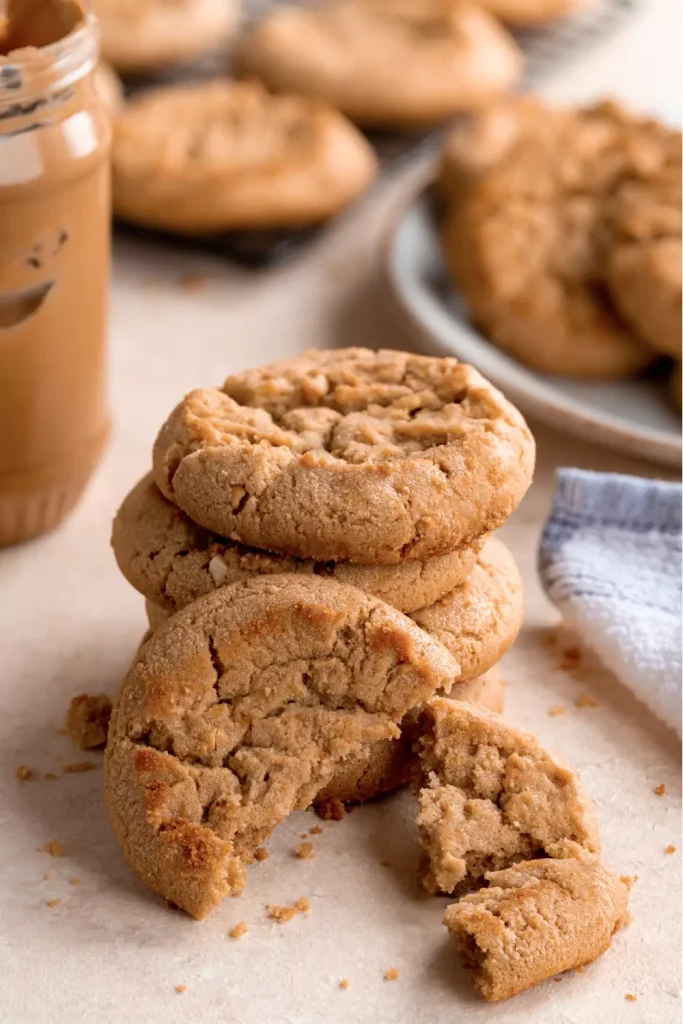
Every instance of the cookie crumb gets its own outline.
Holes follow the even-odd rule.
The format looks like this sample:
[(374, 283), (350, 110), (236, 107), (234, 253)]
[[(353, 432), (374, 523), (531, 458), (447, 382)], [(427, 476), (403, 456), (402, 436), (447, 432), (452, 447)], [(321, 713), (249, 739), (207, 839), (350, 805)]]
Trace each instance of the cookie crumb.
[(391, 968), (385, 972), (384, 977), (384, 981), (390, 981), (397, 980), (400, 976), (399, 971), (395, 968)]
[(52, 839), (45, 844), (40, 851), (48, 854), (53, 857), (60, 857), (65, 855), (65, 850), (61, 845), (57, 839)]
[(179, 984), (174, 987), (176, 988), (175, 989), (176, 993), (180, 994), (184, 993), (187, 989), (187, 985)]
[(48, 908), (52, 909), (60, 905), (62, 901), (59, 899), (52, 899), (47, 902), (47, 904)]
[(308, 837), (308, 833), (306, 832), (304, 832), (300, 834), (300, 836), (302, 839), (306, 839)]
[(575, 703), (578, 708), (595, 708), (600, 706), (598, 701), (596, 701), (590, 694), (585, 693), (580, 694)]
[(575, 968), (576, 973), (582, 974), (585, 970), (585, 966), (584, 965), (580, 965)]
[(302, 842), (298, 847), (296, 851), (296, 857), (300, 859), (313, 859), (315, 856), (315, 851), (312, 843), (308, 842)]
[(64, 774), (72, 774), (88, 772), (97, 768), (97, 764), (91, 761), (85, 761), (81, 762), (77, 762), (66, 764), (63, 769)]
[(49, 881), (53, 878), (53, 873), (51, 872), (47, 872), (44, 877), (44, 881)]
[(347, 990), (349, 988), (350, 982), (348, 978), (342, 978), (339, 983), (339, 988), (343, 990)]
[(83, 883), (79, 877), (74, 877), (69, 879), (69, 883), (73, 886), (79, 886)]
[(316, 825), (316, 826), (310, 829), (310, 834), (313, 835), (318, 835), (323, 834), (324, 831), (322, 827)]
[(16, 778), (21, 781), (28, 781), (34, 777), (34, 773), (32, 769), (25, 765), (19, 764), (15, 769), (14, 773)]
[(630, 890), (632, 886), (638, 879), (638, 874), (632, 876), (626, 875), (620, 875), (620, 881)]
[(559, 975), (554, 977), (554, 982), (559, 983), (563, 981), (563, 976)]
[(296, 900), (295, 905), (296, 909), (301, 913), (305, 913), (309, 912), (311, 908), (311, 904), (309, 898), (301, 897)]
[(672, 854), (676, 852), (676, 848), (674, 845), (670, 844), (665, 848), (664, 852), (668, 855)]
[(626, 1001), (633, 1002), (637, 1001), (638, 997), (634, 994), (630, 993), (626, 993), (624, 997)]
[(346, 809), (343, 803), (336, 798), (332, 798), (323, 802), (315, 807), (315, 813), (323, 820), (341, 821), (344, 817), (346, 813)]
[(264, 847), (258, 847), (254, 852), (254, 857), (256, 861), (262, 862), (268, 859), (269, 855), (267, 851)]
[(561, 705), (554, 705), (549, 709), (547, 713), (549, 717), (555, 717), (564, 715), (566, 709)]
[(177, 283), (182, 290), (190, 293), (194, 293), (205, 290), (211, 279), (208, 274), (195, 271), (186, 273), (177, 279)]
[(267, 913), (270, 918), (276, 921), (280, 924), (289, 922), (300, 913), (307, 913), (310, 909), (310, 902), (307, 898), (301, 897), (295, 901), (294, 906), (289, 906), (267, 905)]
[(75, 744), (84, 750), (104, 746), (106, 742), (112, 708), (112, 702), (106, 694), (91, 695), (84, 693), (73, 698), (67, 714), (66, 731), (71, 737)]
[(248, 927), (245, 921), (239, 921), (229, 932), (229, 937), (233, 939), (238, 940), (242, 938), (244, 934), (248, 933)]
[(661, 784), (655, 787), (654, 792), (657, 796), (664, 796), (666, 793), (666, 788), (665, 784)]
[(54, 781), (58, 779), (59, 777), (58, 775), (52, 772), (46, 772), (44, 775), (44, 780), (47, 781)]

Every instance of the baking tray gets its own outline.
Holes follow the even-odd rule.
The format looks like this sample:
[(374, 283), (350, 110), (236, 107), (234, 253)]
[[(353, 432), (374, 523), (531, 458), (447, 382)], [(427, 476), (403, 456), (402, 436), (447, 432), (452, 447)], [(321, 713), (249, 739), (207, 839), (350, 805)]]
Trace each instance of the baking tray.
[[(542, 81), (614, 33), (638, 8), (640, 0), (592, 0), (586, 7), (549, 26), (518, 31), (514, 34), (525, 55), (526, 69), (521, 86), (523, 90), (535, 89)], [(206, 236), (187, 236), (141, 228), (121, 221), (115, 223), (116, 233), (217, 255), (250, 267), (265, 267), (285, 261), (295, 255), (329, 226), (345, 215), (348, 208), (330, 221), (309, 228), (283, 231), (235, 231)], [(446, 126), (442, 125), (426, 132), (405, 133), (385, 132), (365, 132), (377, 155), (380, 171), (372, 189), (418, 150), (436, 145)], [(126, 93), (133, 95), (154, 85), (209, 78), (224, 73), (227, 67), (226, 54), (212, 54), (202, 61), (149, 78), (139, 77), (126, 79)], [(282, 4), (282, 0), (247, 0), (245, 22), (250, 23)]]

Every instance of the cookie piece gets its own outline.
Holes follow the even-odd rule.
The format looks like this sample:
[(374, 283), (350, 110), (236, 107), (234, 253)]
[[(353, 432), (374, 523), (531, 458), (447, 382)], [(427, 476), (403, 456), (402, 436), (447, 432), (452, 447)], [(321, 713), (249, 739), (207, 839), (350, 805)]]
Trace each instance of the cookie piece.
[(71, 700), (66, 719), (66, 729), (74, 743), (82, 749), (86, 750), (104, 746), (106, 743), (112, 707), (112, 702), (106, 694), (91, 695), (84, 692)]
[(486, 672), (499, 662), (514, 642), (522, 625), (524, 613), (523, 584), (516, 564), (509, 550), (501, 541), (494, 537), (488, 539), (477, 556), (476, 564), (465, 581), (436, 603), (411, 614), (414, 621), (446, 646), (461, 666), (461, 682), (467, 682)]
[[(370, 565), (302, 560), (246, 547), (197, 526), (180, 509), (165, 498), (148, 475), (137, 484), (125, 499), (114, 520), (112, 544), (119, 568), (127, 580), (153, 604), (171, 611), (179, 610), (197, 598), (218, 588), (256, 576), (294, 572), (311, 576), (330, 576), (345, 584), (356, 586), (407, 613), (433, 603), (465, 580), (475, 564), (482, 542), (423, 561), (411, 561), (390, 565)], [(156, 609), (150, 613), (158, 620)]]
[(580, 5), (578, 0), (476, 0), (479, 5), (506, 24), (516, 27), (542, 25), (559, 19), (565, 16)]
[(370, 742), (399, 736), (399, 724), (408, 710), (457, 678), (458, 666), (445, 649), (397, 611), (358, 590), (330, 580), (285, 575), (255, 579), (218, 590), (177, 613), (145, 642), (121, 688), (112, 716), (106, 754), (105, 789), (112, 826), (129, 863), (151, 887), (197, 918), (206, 915), (226, 894), (239, 892), (245, 883), (245, 865), (253, 859), (254, 850), (292, 810), (306, 808), (344, 760)]
[(506, 870), (486, 872), (488, 886), (447, 908), (443, 921), (466, 965), (474, 969), (473, 981), (487, 1001), (505, 1000), (563, 971), (575, 969), (592, 962), (607, 950), (616, 931), (628, 922), (628, 887), (594, 855), (561, 859), (529, 860)]
[(154, 447), (153, 468), (156, 485), (195, 522), (242, 543), (303, 558), (389, 564), (405, 560), (421, 561), (467, 546), (499, 526), (517, 505), (531, 482), (534, 460), (534, 441), (519, 412), (473, 368), (453, 360), (419, 356), (397, 351), (358, 349), (310, 351), (300, 357), (230, 376), (221, 388), (194, 390), (177, 406), (161, 430)]
[(237, 50), (238, 67), (258, 77), (273, 89), (318, 97), (339, 108), (356, 122), (370, 126), (402, 128), (430, 125), (508, 92), (521, 77), (523, 65), (522, 53), (513, 38), (483, 9), (450, 0), (423, 0), (419, 3), (355, 0), (339, 0), (314, 7), (287, 6), (269, 15), (246, 34)]
[(100, 23), (102, 56), (118, 70), (124, 73), (152, 72), (169, 65), (189, 61), (225, 44), (237, 26), (240, 10), (239, 0), (92, 0), (92, 8)]
[(474, 183), (456, 209), (447, 213), (443, 231), (444, 254), (454, 282), (466, 300), (471, 317), (491, 341), (533, 370), (579, 378), (616, 378), (633, 374), (652, 361), (652, 355), (628, 325), (617, 316), (606, 293), (599, 250), (601, 219), (605, 201), (619, 178), (634, 166), (656, 165), (661, 158), (661, 142), (651, 123), (638, 121), (612, 104), (604, 103), (559, 120), (551, 111), (551, 131), (521, 135), (505, 156)]
[(428, 892), (458, 893), (482, 881), (487, 871), (505, 868), (516, 862), (552, 854), (559, 844), (571, 842), (591, 852), (600, 852), (599, 834), (593, 806), (574, 772), (542, 749), (535, 737), (518, 729), (496, 715), (456, 701), (435, 698), (426, 704), (420, 723), (422, 733), (418, 747), (425, 784), (419, 795), (418, 825), (426, 863), (423, 881)]
[[(413, 711), (408, 714), (402, 724), (400, 738), (380, 740), (349, 758), (337, 768), (332, 779), (316, 797), (314, 804), (318, 806), (334, 800), (344, 803), (360, 803), (392, 792), (409, 782), (416, 772), (417, 763), (413, 748), (418, 735), (416, 728), (417, 713)], [(494, 667), (482, 676), (467, 683), (458, 682), (451, 692), (453, 699), (473, 704), (499, 713), (503, 712), (505, 684), (498, 669)]]
[(644, 342), (656, 352), (681, 359), (681, 277), (682, 271), (681, 238), (682, 225), (681, 176), (681, 133), (662, 126), (660, 126), (662, 161), (654, 166), (645, 161), (620, 182), (606, 203), (603, 217), (604, 273), (612, 297), (621, 314)]
[(136, 224), (175, 232), (203, 235), (238, 229), (296, 227), (323, 221), (341, 210), (368, 186), (377, 173), (377, 160), (367, 140), (341, 114), (317, 101), (299, 97), (272, 96), (257, 84), (217, 80), (168, 86), (145, 92), (127, 104), (116, 122), (113, 143), (113, 202), (115, 215)]

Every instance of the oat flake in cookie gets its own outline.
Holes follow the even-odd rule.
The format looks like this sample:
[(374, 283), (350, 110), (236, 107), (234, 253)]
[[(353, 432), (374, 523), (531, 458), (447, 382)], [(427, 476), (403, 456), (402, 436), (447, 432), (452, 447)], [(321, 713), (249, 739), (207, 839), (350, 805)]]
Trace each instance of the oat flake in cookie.
[(256, 848), (291, 811), (307, 807), (344, 760), (376, 740), (397, 737), (405, 713), (457, 679), (459, 668), (447, 650), (399, 612), (356, 589), (329, 580), (286, 575), (256, 579), (216, 591), (179, 612), (145, 642), (123, 684), (112, 715), (106, 755), (105, 790), (112, 826), (130, 864), (152, 888), (196, 917), (204, 917), (224, 896), (241, 891)]
[(441, 555), (469, 544), (498, 527), (517, 506), (531, 482), (535, 452), (533, 439), (520, 413), (474, 369), (453, 359), (430, 358), (389, 350), (346, 349), (308, 352), (300, 357), (229, 377), (222, 388), (194, 390), (177, 406), (161, 430), (154, 447), (154, 478), (161, 491), (200, 525), (242, 543), (304, 558), (386, 564)]

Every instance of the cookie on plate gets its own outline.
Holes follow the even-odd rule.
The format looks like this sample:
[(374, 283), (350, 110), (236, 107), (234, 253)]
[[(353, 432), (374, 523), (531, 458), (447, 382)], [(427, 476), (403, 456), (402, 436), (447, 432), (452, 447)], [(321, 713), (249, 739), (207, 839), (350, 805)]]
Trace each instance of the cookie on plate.
[(594, 809), (575, 772), (542, 749), (536, 738), (489, 712), (456, 701), (437, 697), (427, 702), (421, 716), (421, 736), (418, 747), (425, 784), (419, 795), (418, 827), (425, 858), (424, 885), (428, 892), (459, 893), (480, 883), (488, 870), (504, 869), (518, 861), (545, 856), (562, 856), (575, 845), (594, 854), (601, 849)]
[(609, 197), (603, 215), (605, 276), (612, 298), (623, 317), (654, 351), (681, 360), (681, 279), (682, 271), (681, 240), (682, 223), (681, 180), (681, 133), (661, 125), (661, 149), (654, 155), (647, 151)]
[(443, 921), (466, 965), (474, 969), (474, 982), (487, 1001), (502, 1001), (563, 971), (573, 970), (593, 962), (607, 950), (616, 931), (628, 923), (628, 886), (595, 856), (578, 853), (574, 856), (526, 861), (504, 870), (486, 872), (488, 886), (448, 907)]
[(652, 353), (615, 311), (605, 289), (599, 243), (604, 205), (616, 182), (635, 165), (661, 159), (661, 142), (650, 123), (637, 120), (608, 102), (557, 120), (554, 112), (548, 113), (555, 128), (548, 133), (524, 134), (468, 191), (463, 201), (446, 218), (443, 235), (445, 256), (455, 283), (467, 302), (472, 319), (495, 344), (535, 371), (581, 378), (616, 378), (632, 375), (652, 361)]
[(334, 774), (337, 767), (367, 744), (400, 736), (399, 724), (407, 712), (442, 687), (449, 691), (460, 670), (448, 651), (402, 614), (362, 592), (330, 580), (286, 575), (254, 579), (215, 591), (177, 613), (142, 645), (119, 693), (110, 723), (105, 766), (105, 793), (113, 829), (130, 864), (149, 886), (194, 916), (203, 917), (226, 895), (239, 892), (245, 883), (245, 865), (253, 859), (255, 849), (292, 810), (306, 808)]
[(225, 44), (238, 25), (240, 10), (238, 0), (92, 0), (92, 8), (100, 23), (102, 57), (120, 72), (127, 73), (154, 72), (169, 65), (189, 61)]
[(460, 682), (468, 682), (485, 673), (501, 660), (514, 642), (522, 625), (524, 612), (523, 584), (516, 563), (504, 543), (494, 537), (488, 539), (477, 556), (476, 564), (465, 581), (435, 603), (411, 614), (414, 621), (447, 647), (461, 667)]
[(424, 0), (419, 4), (396, 0), (337, 0), (314, 7), (287, 6), (270, 14), (248, 32), (237, 49), (238, 68), (255, 75), (273, 89), (318, 97), (337, 107), (355, 121), (370, 126), (408, 128), (432, 124), (464, 110), (472, 109), (510, 90), (521, 76), (523, 60), (516, 42), (487, 11), (452, 0)]
[(270, 575), (293, 572), (311, 576), (328, 576), (372, 594), (406, 613), (415, 611), (438, 600), (464, 581), (474, 567), (482, 542), (430, 559), (402, 562), (395, 565), (364, 565), (299, 559), (246, 547), (198, 526), (176, 506), (164, 498), (149, 474), (137, 484), (125, 499), (114, 520), (112, 535), (112, 544), (119, 568), (127, 580), (154, 606), (148, 614), (159, 622), (158, 608), (172, 613), (215, 589), (259, 575)]
[[(320, 806), (334, 800), (343, 803), (359, 803), (385, 795), (405, 785), (415, 776), (418, 764), (413, 748), (418, 735), (416, 729), (417, 711), (408, 712), (401, 726), (401, 736), (397, 739), (380, 740), (366, 747), (359, 753), (350, 757), (336, 769), (333, 778), (315, 798), (314, 805)], [(501, 714), (504, 707), (505, 684), (498, 668), (494, 667), (483, 675), (467, 683), (458, 682), (451, 692), (451, 697)]]
[(143, 226), (180, 233), (204, 235), (238, 229), (299, 227), (326, 220), (356, 198), (371, 182), (377, 173), (377, 160), (367, 140), (341, 114), (317, 101), (293, 96), (272, 96), (257, 84), (215, 80), (207, 82), (166, 86), (144, 93), (128, 103), (116, 121), (113, 145), (113, 203), (115, 216)]
[(519, 503), (532, 478), (534, 459), (534, 441), (520, 413), (473, 368), (453, 360), (425, 357), (392, 350), (345, 349), (310, 351), (296, 358), (230, 376), (221, 388), (194, 390), (177, 406), (161, 430), (154, 447), (153, 468), (156, 485), (194, 521), (219, 534), (251, 546), (317, 560), (348, 560), (368, 564), (428, 559), (467, 546), (498, 527)]

